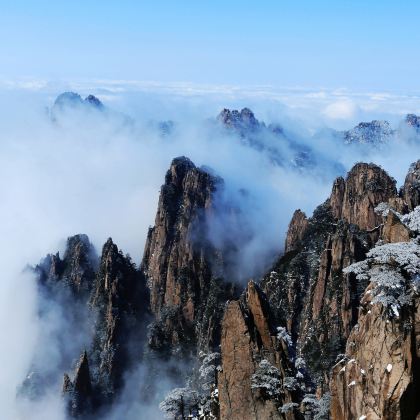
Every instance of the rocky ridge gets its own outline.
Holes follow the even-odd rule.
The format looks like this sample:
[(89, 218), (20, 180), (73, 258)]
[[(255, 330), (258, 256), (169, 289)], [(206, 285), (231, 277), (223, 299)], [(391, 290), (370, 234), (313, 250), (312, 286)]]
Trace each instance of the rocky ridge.
[[(208, 170), (196, 167), (189, 159), (182, 157), (172, 161), (161, 190), (154, 227), (150, 228), (140, 269), (108, 239), (98, 259), (86, 235), (70, 237), (63, 259), (57, 254), (48, 256), (36, 269), (41, 294), (67, 308), (85, 308), (88, 326), (84, 346), (74, 353), (63, 358), (61, 365), (68, 372), (78, 356), (73, 376), (64, 374), (63, 393), (71, 417), (97, 415), (115, 402), (124, 386), (125, 374), (146, 358), (185, 361), (185, 387), (177, 389), (166, 398), (162, 406), (166, 414), (175, 418), (225, 419), (313, 419), (388, 418), (415, 419), (420, 409), (415, 400), (419, 387), (419, 302), (416, 275), (420, 267), (407, 265), (405, 255), (416, 255), (419, 230), (416, 189), (418, 163), (413, 165), (401, 191), (397, 191), (394, 180), (379, 166), (362, 163), (355, 165), (346, 177), (335, 180), (330, 197), (308, 217), (298, 209), (291, 220), (285, 244), (285, 252), (262, 279), (250, 281), (243, 292), (229, 280), (228, 254), (236, 251), (229, 242), (217, 249), (207, 235), (210, 222), (216, 211), (217, 191), (223, 188), (223, 181)], [(382, 299), (390, 289), (377, 274), (391, 271), (402, 294), (391, 293), (392, 303)], [(47, 379), (30, 374), (22, 389), (32, 390)], [(157, 374), (166, 375), (165, 366), (156, 364)], [(182, 376), (178, 368), (174, 375)]]

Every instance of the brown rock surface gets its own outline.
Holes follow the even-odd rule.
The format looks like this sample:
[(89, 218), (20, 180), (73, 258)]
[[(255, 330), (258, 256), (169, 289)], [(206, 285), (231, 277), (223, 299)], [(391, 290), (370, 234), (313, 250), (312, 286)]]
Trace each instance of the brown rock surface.
[(166, 175), (165, 183), (162, 187), (154, 227), (149, 230), (142, 265), (142, 269), (148, 280), (151, 298), (151, 308), (157, 319), (156, 327), (149, 340), (153, 348), (167, 349), (174, 345), (194, 345), (198, 343), (199, 347), (204, 350), (218, 344), (220, 337), (220, 326), (223, 303), (233, 295), (235, 287), (223, 283), (223, 251), (215, 249), (207, 238), (208, 223), (214, 212), (214, 197), (217, 187), (222, 187), (222, 180), (202, 169), (197, 168), (188, 158), (182, 157), (174, 159)]
[(304, 212), (303, 213), (300, 209), (295, 211), (289, 225), (285, 243), (285, 252), (291, 251), (297, 248), (302, 239), (306, 229), (308, 221)]
[[(204, 250), (202, 246), (194, 244), (194, 229), (204, 230), (206, 213), (211, 207), (212, 196), (217, 184), (217, 179), (207, 173), (196, 168), (192, 162), (185, 158), (176, 158), (172, 163), (166, 175), (165, 183), (162, 187), (154, 227), (149, 230), (142, 265), (151, 286), (151, 309), (157, 316), (164, 305), (172, 306), (185, 305), (189, 297), (195, 297), (195, 291), (200, 291), (207, 280), (209, 270), (208, 263), (204, 259)], [(182, 295), (185, 288), (188, 296), (185, 302)], [(188, 313), (190, 313), (192, 308), (190, 303)], [(197, 234), (198, 238), (205, 235)]]
[(333, 215), (337, 219), (345, 219), (347, 222), (358, 225), (360, 229), (367, 230), (371, 230), (380, 225), (382, 221), (380, 216), (374, 212), (374, 208), (381, 202), (386, 202), (391, 198), (396, 197), (397, 193), (394, 180), (381, 168), (375, 164), (357, 163), (348, 174), (344, 183), (342, 179), (337, 179), (334, 185), (330, 199), (330, 203)]
[(398, 216), (394, 211), (390, 210), (387, 216), (384, 224), (382, 233), (382, 237), (384, 241), (389, 243), (402, 242), (407, 242), (410, 238), (410, 230), (403, 224)]
[(267, 305), (262, 293), (254, 283), (249, 282), (245, 296), (245, 302), (237, 301), (229, 302), (225, 311), (222, 324), (221, 354), (222, 358), (222, 370), (218, 376), (219, 389), (220, 419), (238, 420), (295, 418), (292, 410), (289, 414), (281, 414), (278, 409), (283, 403), (292, 402), (292, 394), (284, 388), (277, 398), (269, 398), (258, 389), (252, 387), (252, 376), (257, 370), (258, 363), (264, 359), (277, 368), (282, 379), (291, 374), (292, 370), (286, 343), (280, 339), (271, 331)]
[(411, 165), (403, 186), (401, 192), (402, 197), (408, 206), (409, 210), (413, 210), (416, 206), (420, 205), (420, 159)]
[(420, 324), (420, 302), (418, 298), (413, 302), (413, 306), (401, 313), (399, 318), (388, 320), (383, 307), (379, 304), (370, 305), (369, 294), (366, 294), (361, 307), (358, 326), (353, 329), (347, 343), (346, 358), (333, 367), (331, 383), (331, 415), (333, 419), (340, 420), (361, 419), (402, 419), (406, 420), (415, 419), (420, 410), (419, 388)]

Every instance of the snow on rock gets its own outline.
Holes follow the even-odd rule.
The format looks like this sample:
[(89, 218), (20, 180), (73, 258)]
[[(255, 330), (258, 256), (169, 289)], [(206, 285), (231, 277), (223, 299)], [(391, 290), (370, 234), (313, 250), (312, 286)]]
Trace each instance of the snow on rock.
[(277, 327), (277, 337), (279, 340), (283, 340), (287, 345), (289, 348), (293, 347), (293, 342), (290, 335), (288, 333), (285, 327)]
[(411, 290), (416, 290), (415, 283), (419, 277), (420, 271), (420, 248), (418, 240), (414, 239), (408, 242), (403, 242), (384, 244), (371, 249), (367, 254), (367, 258), (363, 261), (355, 263), (342, 270), (346, 273), (354, 273), (359, 280), (372, 281), (375, 287), (371, 290), (373, 298), (370, 304), (381, 303), (388, 311), (389, 318), (399, 317), (400, 309), (411, 301)]
[(417, 206), (414, 210), (406, 215), (401, 216), (400, 219), (409, 229), (416, 232), (420, 232), (420, 206)]

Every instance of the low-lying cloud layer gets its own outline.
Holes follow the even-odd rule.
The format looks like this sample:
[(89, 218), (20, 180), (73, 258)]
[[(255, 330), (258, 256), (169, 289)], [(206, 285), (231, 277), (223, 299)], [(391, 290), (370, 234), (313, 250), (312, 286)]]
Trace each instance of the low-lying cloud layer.
[[(343, 145), (328, 131), (312, 137), (331, 120), (335, 128), (351, 128), (356, 118), (389, 116), (395, 127), (402, 117), (395, 109), (420, 110), (420, 98), (393, 95), (361, 96), (348, 93), (286, 91), (269, 94), (268, 87), (243, 92), (230, 88), (195, 90), (188, 86), (166, 87), (98, 83), (92, 89), (112, 111), (103, 113), (95, 110), (67, 112), (52, 121), (50, 111), (44, 108), (52, 105), (54, 86), (36, 84), (21, 86), (3, 84), (0, 94), (0, 122), (2, 127), (0, 144), (1, 236), (0, 328), (2, 332), (0, 395), (4, 418), (26, 418), (29, 409), (33, 418), (59, 419), (63, 412), (58, 389), (35, 406), (17, 405), (15, 398), (17, 388), (27, 374), (38, 339), (49, 340), (54, 335), (45, 328), (57, 328), (56, 319), (46, 325), (37, 321), (37, 295), (33, 277), (24, 267), (29, 263), (36, 263), (47, 253), (63, 249), (65, 239), (72, 234), (86, 233), (98, 250), (109, 236), (126, 252), (130, 253), (136, 263), (140, 262), (148, 227), (153, 224), (160, 187), (172, 158), (182, 155), (188, 156), (197, 166), (207, 165), (225, 180), (224, 199), (230, 200), (241, 209), (240, 223), (224, 230), (223, 219), (214, 225), (213, 238), (216, 243), (226, 233), (234, 238), (247, 230), (251, 239), (241, 248), (240, 279), (259, 274), (282, 248), (287, 225), (294, 209), (300, 208), (310, 214), (315, 207), (326, 199), (340, 167), (349, 169), (355, 161), (368, 160), (381, 165), (401, 183), (410, 163), (420, 157), (420, 143), (403, 134), (386, 147), (379, 149)], [(275, 165), (268, 154), (241, 141), (238, 136), (227, 133), (208, 121), (224, 106), (251, 106), (259, 119), (281, 124), (287, 134), (313, 150), (317, 166), (309, 169)], [(158, 121), (174, 120), (174, 127), (170, 135), (162, 135)], [(78, 87), (87, 92), (87, 86), (81, 83)], [(266, 141), (272, 146), (272, 137)]]

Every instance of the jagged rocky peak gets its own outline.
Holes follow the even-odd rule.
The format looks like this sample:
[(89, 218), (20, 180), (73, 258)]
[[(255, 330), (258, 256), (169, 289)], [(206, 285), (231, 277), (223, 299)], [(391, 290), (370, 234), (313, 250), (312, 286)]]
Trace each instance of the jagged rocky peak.
[(89, 94), (85, 99), (84, 101), (90, 105), (91, 105), (99, 109), (103, 109), (104, 107), (103, 103), (95, 96), (91, 94)]
[[(68, 370), (75, 358), (74, 347), (79, 345), (86, 348), (77, 364), (73, 381), (67, 373), (64, 377), (63, 393), (67, 402), (68, 414), (73, 417), (80, 417), (91, 411), (96, 415), (97, 411), (112, 403), (124, 385), (124, 375), (140, 360), (146, 338), (146, 328), (149, 312), (149, 297), (144, 277), (128, 255), (124, 255), (110, 237), (104, 245), (100, 260), (86, 235), (79, 234), (68, 238), (65, 252), (62, 261), (58, 254), (48, 256), (36, 269), (39, 273), (41, 295), (54, 305), (39, 308), (40, 316), (55, 316), (54, 308), (59, 307), (63, 308), (63, 330), (54, 331), (54, 339), (60, 359), (58, 364), (62, 370)], [(30, 375), (23, 385), (29, 390), (42, 391), (43, 383), (50, 384), (56, 380), (48, 370), (44, 375)], [(40, 344), (39, 353), (49, 351)], [(73, 340), (77, 333), (77, 340), (69, 346), (69, 340)], [(38, 368), (35, 356), (34, 371)]]
[(104, 106), (102, 102), (95, 96), (91, 94), (84, 99), (77, 93), (68, 91), (61, 94), (57, 97), (52, 108), (52, 113), (54, 117), (57, 112), (63, 112), (67, 110), (76, 109), (81, 109), (86, 106), (94, 109), (103, 110)]
[[(420, 267), (419, 261), (420, 251), (418, 240), (400, 242), (401, 238), (397, 238), (398, 242), (378, 245), (369, 252), (365, 260), (347, 267), (345, 271), (366, 279), (370, 282), (361, 299), (358, 324), (354, 327), (347, 341), (346, 351), (332, 370), (330, 387), (332, 396), (331, 407), (332, 418), (340, 420), (379, 418), (416, 420), (420, 411), (420, 330), (420, 297), (417, 277)], [(413, 215), (401, 218), (408, 223)], [(388, 217), (394, 217), (395, 213), (389, 212)]]
[(83, 100), (81, 96), (77, 93), (68, 91), (70, 92), (65, 92), (59, 95), (56, 99), (54, 103), (54, 107), (58, 108), (71, 107), (75, 107), (83, 104)]
[(68, 238), (66, 250), (64, 256), (65, 267), (63, 273), (67, 280), (76, 292), (89, 291), (92, 286), (92, 281), (97, 264), (97, 256), (93, 246), (90, 242), (88, 236), (84, 234), (79, 234)]
[[(199, 262), (196, 257), (202, 258), (198, 255), (194, 255), (192, 236), (194, 229), (201, 230), (205, 228), (205, 214), (204, 210), (210, 208), (214, 192), (221, 181), (209, 173), (198, 168), (186, 157), (180, 157), (173, 160), (166, 174), (165, 183), (162, 187), (154, 227), (149, 230), (145, 248), (142, 266), (148, 278), (151, 289), (151, 307), (154, 313), (158, 314), (164, 305), (178, 306), (182, 302), (181, 277), (182, 273), (200, 277), (203, 273), (197, 271), (193, 263)], [(195, 284), (191, 284), (192, 290), (196, 289)], [(192, 308), (193, 302), (187, 304)], [(196, 277), (193, 281), (201, 281)]]
[(197, 167), (187, 158), (181, 157), (173, 160), (167, 173), (161, 190), (155, 222), (155, 226), (149, 229), (141, 267), (149, 283), (151, 311), (157, 316), (151, 332), (149, 343), (152, 349), (166, 351), (184, 346), (196, 346), (203, 350), (218, 344), (220, 323), (224, 301), (233, 295), (235, 288), (223, 281), (224, 268), (223, 261), (224, 252), (215, 248), (208, 239), (208, 227), (209, 219), (215, 211), (214, 203), (216, 190), (223, 187), (223, 181), (206, 170)]
[(394, 130), (390, 126), (389, 122), (382, 120), (374, 120), (370, 122), (362, 122), (360, 123), (352, 129), (344, 132), (344, 142), (347, 144), (364, 144), (376, 146), (379, 146), (386, 143), (391, 139), (394, 134)]
[(75, 296), (86, 297), (92, 288), (97, 264), (97, 257), (93, 246), (86, 235), (82, 234), (78, 234), (68, 238), (63, 259), (61, 259), (58, 253), (54, 255), (48, 255), (35, 269), (39, 276), (40, 284), (55, 288), (59, 287), (68, 288), (73, 292)]
[(99, 384), (102, 388), (102, 393), (111, 395), (122, 386), (125, 369), (130, 365), (130, 356), (128, 349), (131, 340), (139, 343), (143, 323), (148, 312), (148, 296), (144, 278), (132, 262), (129, 256), (124, 256), (110, 237), (103, 247), (98, 273), (96, 279), (95, 289), (92, 294), (90, 305), (97, 313), (96, 329), (93, 350), (93, 358), (99, 369)]
[(133, 365), (139, 362), (146, 335), (145, 331), (148, 312), (148, 295), (144, 278), (142, 274), (135, 266), (129, 256), (125, 256), (110, 237), (104, 245), (95, 278), (94, 286), (91, 291), (88, 306), (93, 315), (94, 323), (93, 335), (88, 350), (83, 353), (75, 373), (75, 379), (71, 382), (68, 376), (65, 376), (63, 390), (70, 389), (70, 396), (69, 411), (72, 416), (80, 416), (86, 410), (83, 404), (89, 403), (89, 410), (94, 403), (94, 410), (102, 408), (113, 403), (118, 394), (124, 385), (124, 376)]
[(350, 171), (345, 179), (339, 178), (335, 181), (329, 201), (333, 215), (337, 219), (343, 219), (350, 223), (358, 225), (362, 230), (372, 230), (382, 223), (381, 215), (376, 214), (374, 210), (377, 205), (382, 202), (388, 202), (388, 200), (397, 196), (396, 185), (396, 181), (386, 173), (383, 169), (376, 165), (371, 163), (357, 163)]
[(91, 413), (93, 409), (92, 392), (92, 385), (87, 352), (84, 350), (78, 362), (73, 382), (68, 375), (64, 373), (62, 392), (67, 404), (67, 412), (73, 417), (79, 417), (83, 415), (87, 415)]
[(413, 210), (416, 206), (420, 205), (420, 160), (419, 160), (411, 164), (403, 186), (401, 190), (401, 195), (404, 201), (408, 205), (409, 210)]
[(302, 240), (308, 224), (308, 220), (305, 213), (298, 209), (294, 213), (289, 225), (286, 238), (285, 245), (285, 251), (286, 253), (293, 250), (297, 248)]
[(217, 118), (225, 127), (245, 130), (253, 130), (259, 127), (260, 125), (259, 121), (256, 119), (252, 111), (248, 108), (244, 108), (240, 111), (227, 109), (225, 107), (220, 113)]
[(420, 117), (414, 114), (407, 114), (404, 121), (408, 126), (413, 128), (417, 131), (419, 131), (420, 129)]
[(221, 355), (222, 365), (218, 377), (218, 381), (220, 412), (220, 419), (238, 420), (259, 418), (268, 419), (295, 418), (294, 413), (299, 404), (295, 402), (299, 397), (299, 380), (295, 379), (296, 372), (292, 362), (292, 356), (290, 352), (291, 338), (280, 328), (277, 332), (271, 322), (268, 303), (262, 291), (254, 282), (250, 282), (240, 300), (228, 302), (225, 311), (222, 324)]

